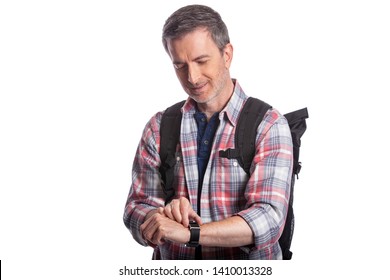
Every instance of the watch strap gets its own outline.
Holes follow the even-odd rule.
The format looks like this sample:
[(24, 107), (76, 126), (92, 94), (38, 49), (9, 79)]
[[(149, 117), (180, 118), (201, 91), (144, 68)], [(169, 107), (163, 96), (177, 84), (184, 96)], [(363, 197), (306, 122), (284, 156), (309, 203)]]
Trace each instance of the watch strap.
[(190, 235), (190, 239), (188, 243), (185, 245), (188, 247), (196, 247), (199, 245), (200, 233), (200, 227), (198, 223), (194, 221), (190, 221), (189, 224)]

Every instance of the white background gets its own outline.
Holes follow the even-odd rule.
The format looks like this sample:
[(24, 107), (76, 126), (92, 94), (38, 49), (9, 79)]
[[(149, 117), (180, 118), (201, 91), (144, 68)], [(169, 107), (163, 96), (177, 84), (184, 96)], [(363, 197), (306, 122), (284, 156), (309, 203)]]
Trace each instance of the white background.
[[(122, 213), (131, 181), (131, 164), (143, 127), (152, 114), (186, 97), (177, 81), (169, 59), (161, 44), (161, 30), (165, 20), (176, 9), (193, 1), (0, 1), (0, 255), (3, 279), (137, 279), (118, 275), (118, 270), (123, 267), (156, 266), (151, 260), (151, 249), (142, 247), (134, 241), (122, 222)], [(291, 262), (254, 262), (250, 265), (273, 265), (274, 277), (298, 279), (306, 275), (321, 279), (362, 276), (377, 279), (388, 279), (389, 233), (389, 121), (387, 96), (390, 92), (390, 10), (387, 1), (340, 1), (197, 1), (211, 6), (221, 14), (228, 27), (235, 51), (231, 72), (248, 94), (263, 99), (284, 113), (303, 107), (309, 107), (308, 129), (302, 140), (301, 160), (303, 168), (295, 190), (296, 231), (293, 242), (294, 257)], [(168, 262), (169, 266), (176, 264), (194, 267), (233, 264), (229, 262)]]

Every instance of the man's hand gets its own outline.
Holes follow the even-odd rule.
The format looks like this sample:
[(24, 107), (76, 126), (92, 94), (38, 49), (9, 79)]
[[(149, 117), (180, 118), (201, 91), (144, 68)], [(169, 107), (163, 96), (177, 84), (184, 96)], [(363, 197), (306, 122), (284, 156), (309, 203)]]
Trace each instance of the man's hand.
[(188, 242), (190, 238), (190, 233), (188, 228), (190, 220), (195, 220), (200, 225), (202, 224), (202, 220), (193, 209), (188, 199), (185, 198), (173, 199), (168, 205), (151, 211), (147, 216), (144, 223), (142, 224), (140, 228), (142, 235), (149, 245), (153, 247), (163, 244), (167, 240), (183, 244)]
[(172, 200), (171, 202), (164, 207), (164, 213), (166, 216), (172, 220), (182, 224), (183, 226), (187, 228), (190, 220), (195, 220), (200, 226), (202, 223), (202, 221), (198, 214), (194, 211), (190, 203), (187, 198), (181, 197), (182, 198)]
[(142, 234), (145, 240), (153, 247), (156, 245), (161, 245), (167, 240), (183, 244), (188, 242), (190, 238), (190, 233), (188, 228), (181, 224), (171, 219), (164, 214), (164, 208), (159, 208), (156, 212), (149, 217), (140, 227)]

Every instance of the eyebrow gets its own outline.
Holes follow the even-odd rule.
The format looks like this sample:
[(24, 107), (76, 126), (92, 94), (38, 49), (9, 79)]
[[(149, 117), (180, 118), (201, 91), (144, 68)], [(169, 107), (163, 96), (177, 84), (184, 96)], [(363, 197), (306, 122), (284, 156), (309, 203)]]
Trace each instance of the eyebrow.
[[(206, 58), (210, 58), (210, 56), (205, 54), (206, 55), (201, 55), (192, 60), (192, 61), (196, 61)], [(178, 61), (173, 61), (173, 64), (185, 64), (184, 62)]]

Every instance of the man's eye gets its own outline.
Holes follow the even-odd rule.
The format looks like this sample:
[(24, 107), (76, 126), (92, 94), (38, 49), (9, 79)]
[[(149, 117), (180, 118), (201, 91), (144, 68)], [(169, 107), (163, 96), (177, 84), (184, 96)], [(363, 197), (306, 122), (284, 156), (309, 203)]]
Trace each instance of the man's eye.
[(183, 64), (174, 64), (175, 69), (180, 70), (180, 69), (184, 69), (185, 67), (185, 65)]

